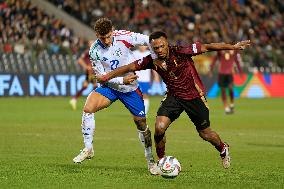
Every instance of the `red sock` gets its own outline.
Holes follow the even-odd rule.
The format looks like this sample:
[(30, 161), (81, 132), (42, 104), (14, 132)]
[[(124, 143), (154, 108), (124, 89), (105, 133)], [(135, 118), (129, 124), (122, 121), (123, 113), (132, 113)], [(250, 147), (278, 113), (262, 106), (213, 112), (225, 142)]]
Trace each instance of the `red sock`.
[(158, 147), (156, 147), (156, 152), (159, 159), (163, 158), (165, 155), (165, 146), (164, 146), (160, 148)]
[(219, 146), (215, 146), (216, 149), (220, 152), (222, 152), (223, 148), (227, 145), (225, 143), (221, 142)]

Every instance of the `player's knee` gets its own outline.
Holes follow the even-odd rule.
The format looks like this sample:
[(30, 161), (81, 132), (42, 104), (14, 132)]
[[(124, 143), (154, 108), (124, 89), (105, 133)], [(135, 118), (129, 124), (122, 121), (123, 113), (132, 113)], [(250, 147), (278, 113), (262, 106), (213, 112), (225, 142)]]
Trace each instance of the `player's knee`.
[(92, 113), (91, 109), (87, 107), (84, 107), (83, 110), (85, 113)]
[(205, 133), (201, 132), (199, 132), (199, 136), (203, 139), (206, 140), (210, 137), (208, 137), (209, 135)]
[(154, 138), (156, 144), (157, 144), (164, 139), (166, 127), (165, 128), (165, 123), (161, 121), (157, 120), (159, 121), (156, 121), (155, 127), (155, 131)]
[(207, 129), (198, 130), (199, 136), (203, 139), (207, 141), (207, 140), (211, 138), (211, 129), (209, 128), (205, 128)]
[(83, 109), (84, 112), (87, 113), (95, 113), (94, 108), (88, 105), (85, 105)]
[(136, 125), (138, 130), (143, 131), (145, 131), (147, 129), (146, 118), (142, 117), (137, 118), (139, 117), (134, 117), (134, 121)]
[(165, 123), (161, 121), (157, 121), (155, 125), (155, 135), (161, 135), (165, 133), (166, 128), (166, 124)]
[(208, 128), (210, 127), (210, 120), (208, 119), (204, 119), (204, 121), (198, 123), (194, 123), (198, 132), (203, 131), (204, 133), (207, 129)]

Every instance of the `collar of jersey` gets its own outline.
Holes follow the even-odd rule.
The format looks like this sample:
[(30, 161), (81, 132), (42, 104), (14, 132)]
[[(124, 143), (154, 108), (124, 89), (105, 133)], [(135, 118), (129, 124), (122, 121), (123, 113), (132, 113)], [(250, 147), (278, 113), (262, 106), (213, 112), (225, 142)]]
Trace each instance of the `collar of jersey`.
[[(104, 49), (108, 48), (100, 41), (100, 40), (99, 38), (98, 40), (98, 44)], [(113, 46), (114, 37), (112, 39), (112, 44)]]

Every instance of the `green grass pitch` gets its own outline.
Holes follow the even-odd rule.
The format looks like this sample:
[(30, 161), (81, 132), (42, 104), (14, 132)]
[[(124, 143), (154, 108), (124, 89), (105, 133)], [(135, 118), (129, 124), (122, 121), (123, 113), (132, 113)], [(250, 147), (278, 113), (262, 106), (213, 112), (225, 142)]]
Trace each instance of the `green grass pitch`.
[[(0, 188), (141, 188), (145, 189), (154, 188), (284, 188), (284, 99), (236, 99), (236, 114), (225, 116), (220, 99), (209, 99), (211, 124), (212, 128), (218, 132), (223, 140), (229, 143), (231, 147), (232, 163), (230, 169), (224, 170), (221, 165), (219, 155), (213, 146), (199, 138), (192, 123), (183, 112), (179, 119), (171, 125), (167, 132), (167, 139), (166, 154), (175, 156), (181, 162), (182, 171), (176, 179), (165, 179), (159, 176), (151, 176), (147, 170), (142, 147), (138, 140), (136, 128), (129, 113), (120, 102), (115, 102), (111, 107), (96, 114), (96, 129), (94, 142), (95, 150), (95, 158), (87, 161), (80, 165), (73, 164), (72, 160), (74, 156), (78, 154), (83, 145), (80, 125), (81, 119), (81, 111), (85, 98), (80, 98), (78, 111), (72, 111), (68, 104), (69, 98), (0, 98)], [(152, 97), (150, 111), (148, 117), (148, 123), (153, 133), (155, 114), (162, 97)]]

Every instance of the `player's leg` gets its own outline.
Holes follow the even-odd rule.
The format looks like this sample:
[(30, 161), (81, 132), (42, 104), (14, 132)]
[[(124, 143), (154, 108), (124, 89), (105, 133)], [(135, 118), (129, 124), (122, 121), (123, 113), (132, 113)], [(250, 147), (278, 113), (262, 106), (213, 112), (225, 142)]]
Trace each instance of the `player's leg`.
[(144, 148), (145, 156), (146, 159), (148, 164), (148, 168), (152, 175), (153, 174), (157, 174), (157, 171), (156, 171), (154, 158), (152, 152), (152, 145), (151, 132), (146, 122), (146, 118), (145, 109), (144, 105), (141, 91), (138, 89), (135, 91), (127, 93), (123, 93), (117, 92), (119, 99), (131, 113), (132, 115), (138, 131), (138, 136), (140, 141)]
[(73, 110), (76, 110), (77, 108), (77, 99), (82, 95), (83, 91), (87, 88), (88, 84), (88, 82), (86, 79), (83, 83), (83, 85), (81, 89), (77, 92), (75, 96), (73, 96), (69, 103), (70, 103), (71, 106)]
[(225, 87), (221, 87), (221, 97), (225, 111), (226, 114), (229, 114), (230, 112), (230, 110), (228, 106), (227, 101), (226, 88)]
[(205, 97), (200, 97), (202, 98), (199, 98), (187, 101), (185, 100), (180, 100), (183, 105), (187, 114), (194, 124), (195, 125), (200, 137), (206, 141), (210, 142), (220, 153), (220, 154), (224, 168), (228, 168), (230, 165), (229, 147), (226, 143), (222, 142), (222, 141), (217, 133), (210, 128), (209, 111)]
[(229, 90), (230, 102), (229, 108), (230, 108), (231, 113), (234, 113), (234, 99), (233, 84), (233, 77), (231, 74), (228, 79), (229, 79), (228, 83), (229, 82), (228, 86)]
[(93, 139), (95, 127), (95, 118), (94, 113), (109, 106), (112, 102), (116, 100), (115, 98), (116, 98), (111, 92), (107, 91), (109, 89), (107, 88), (98, 88), (97, 90), (90, 93), (86, 100), (85, 107), (84, 105), (82, 116), (82, 121), (81, 125), (82, 129), (82, 133), (84, 141), (85, 146), (81, 153), (72, 160), (76, 163), (80, 163), (86, 159), (89, 158), (93, 157), (94, 154), (93, 149)]
[(227, 75), (225, 74), (219, 74), (218, 77), (218, 84), (221, 90), (221, 97), (223, 104), (224, 110), (225, 108), (225, 113), (228, 114), (230, 113), (230, 109), (227, 103), (227, 101), (226, 88), (228, 87), (227, 84)]
[(209, 127), (207, 128), (198, 130), (199, 136), (206, 141), (210, 142), (220, 153), (220, 156), (222, 160), (222, 164), (224, 168), (229, 168), (230, 166), (230, 158), (231, 160), (229, 153), (229, 145), (223, 142), (222, 141), (217, 133), (214, 131)]
[(148, 165), (148, 169), (150, 172), (150, 173), (155, 175), (158, 174), (155, 162), (152, 151), (152, 143), (151, 132), (146, 122), (146, 118), (133, 115), (133, 118), (135, 123), (137, 127), (138, 133), (138, 137), (141, 143), (144, 148), (144, 152), (146, 160)]
[(176, 119), (177, 119), (184, 109), (183, 108), (176, 99), (176, 98), (172, 96), (167, 96), (162, 102), (157, 114), (155, 126), (155, 132), (154, 136), (156, 148), (156, 152), (159, 159), (163, 158), (165, 155), (165, 149), (166, 137), (165, 132), (171, 123)]
[(155, 128), (155, 132), (154, 136), (156, 149), (156, 152), (159, 159), (163, 158), (165, 155), (165, 151), (166, 137), (165, 132), (171, 123), (172, 121), (168, 118), (170, 117), (164, 116), (158, 116), (156, 117)]

